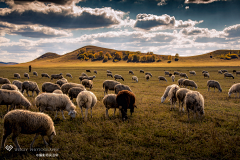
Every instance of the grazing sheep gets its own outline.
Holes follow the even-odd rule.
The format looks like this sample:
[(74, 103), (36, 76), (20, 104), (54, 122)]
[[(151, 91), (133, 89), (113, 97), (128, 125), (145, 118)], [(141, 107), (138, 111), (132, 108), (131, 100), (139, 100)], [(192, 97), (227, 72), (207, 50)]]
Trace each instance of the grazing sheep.
[(220, 70), (218, 70), (218, 74), (222, 74), (223, 72)]
[(94, 93), (93, 93), (90, 91), (83, 91), (79, 93), (76, 100), (77, 102), (78, 107), (80, 107), (81, 111), (82, 117), (84, 120), (83, 109), (82, 109), (83, 107), (86, 108), (85, 114), (85, 118), (87, 119), (88, 109), (90, 109), (91, 107), (91, 118), (92, 116), (92, 109), (96, 104), (97, 102), (97, 98)]
[(93, 87), (93, 81), (92, 80), (85, 79), (82, 81), (82, 85), (86, 88), (89, 87), (90, 91)]
[(60, 85), (49, 82), (45, 82), (44, 84), (43, 82), (42, 88), (42, 92), (52, 93), (54, 90), (61, 89)]
[(232, 93), (235, 93), (237, 99), (237, 93), (239, 93), (239, 99), (240, 97), (240, 83), (235, 83), (237, 84), (233, 84), (229, 90), (228, 94), (229, 96), (230, 97)]
[(15, 80), (11, 83), (17, 86), (20, 92), (21, 90), (22, 92), (22, 82), (18, 80)]
[(87, 76), (88, 78), (88, 75), (87, 74), (83, 72), (81, 75), (82, 76)]
[(33, 75), (38, 76), (38, 73), (35, 71), (33, 71)]
[(204, 70), (203, 69), (202, 74), (207, 73), (209, 72)]
[(236, 71), (236, 77), (239, 73), (240, 75), (240, 71)]
[(234, 76), (230, 73), (226, 72), (224, 74), (224, 78), (228, 77), (232, 77), (234, 80)]
[(190, 75), (196, 75), (196, 72), (194, 71), (189, 71)]
[(223, 73), (228, 72), (227, 70), (223, 69), (221, 70)]
[(188, 78), (187, 74), (185, 73), (180, 73), (180, 77)]
[(24, 73), (24, 77), (27, 77), (29, 80), (30, 77), (28, 73)]
[(7, 112), (8, 110), (8, 105), (11, 105), (11, 108), (15, 108), (15, 106), (19, 106), (22, 105), (26, 107), (28, 109), (31, 105), (31, 104), (26, 97), (23, 96), (20, 92), (16, 90), (12, 90), (0, 89), (0, 105), (7, 105)]
[(13, 84), (3, 84), (1, 87), (1, 89), (14, 90), (18, 91), (19, 90), (17, 86)]
[[(97, 77), (94, 75), (92, 76), (87, 77), (88, 80), (92, 80)], [(84, 77), (83, 76), (83, 78), (84, 78)]]
[(73, 87), (79, 87), (84, 89), (85, 90), (86, 90), (84, 86), (82, 84), (72, 83), (66, 83), (62, 85), (61, 88), (61, 89), (64, 94), (68, 94), (69, 89)]
[(66, 76), (67, 77), (73, 78), (71, 74), (69, 73), (67, 73)]
[(114, 91), (115, 89), (115, 94), (117, 94), (121, 91), (123, 90), (127, 90), (131, 92), (132, 92), (132, 91), (129, 86), (121, 84), (117, 84), (116, 86), (115, 84)]
[(164, 74), (165, 72), (165, 76), (170, 74), (169, 71), (165, 71)]
[(11, 84), (11, 83), (9, 79), (0, 77), (0, 84)]
[(131, 116), (134, 111), (135, 106), (136, 107), (135, 103), (135, 99), (136, 99), (134, 94), (131, 92), (127, 90), (123, 90), (121, 91), (117, 94), (116, 100), (118, 105), (118, 106), (121, 111), (122, 115), (122, 119), (123, 121), (127, 119), (128, 118), (127, 115), (127, 109), (130, 109)]
[(77, 98), (78, 94), (82, 91), (83, 91), (87, 90), (85, 88), (77, 87), (73, 87), (68, 90), (68, 94), (71, 100), (73, 100), (73, 98)]
[(176, 71), (174, 71), (174, 75), (180, 75), (180, 73)]
[(144, 70), (140, 70), (140, 73), (144, 73)]
[(134, 74), (132, 70), (129, 70), (129, 74), (135, 75)]
[(116, 74), (117, 75), (114, 75), (115, 80), (118, 79), (122, 79), (124, 82), (124, 78), (120, 75)]
[(79, 76), (80, 84), (83, 79), (88, 79), (88, 76)]
[(162, 80), (167, 82), (166, 78), (162, 76), (160, 76), (158, 77), (159, 81)]
[(58, 80), (57, 79), (56, 84), (57, 84), (61, 87), (63, 84), (68, 83), (68, 80), (64, 78), (62, 78)]
[(117, 84), (121, 84), (122, 83), (112, 80), (105, 80), (103, 83), (104, 95), (105, 97), (105, 93), (108, 94), (108, 90), (114, 90), (114, 88)]
[(183, 79), (182, 85), (187, 88), (187, 86), (190, 86), (191, 89), (191, 86), (193, 90), (193, 88), (197, 89), (198, 88), (197, 85), (193, 80), (185, 79), (184, 81)]
[(145, 75), (145, 79), (148, 81), (150, 79), (150, 75)]
[(21, 77), (19, 73), (14, 73), (14, 78), (20, 79)]
[(174, 74), (171, 73), (169, 73), (169, 77), (170, 77)]
[(63, 92), (59, 89), (54, 90), (52, 93), (59, 94), (63, 94)]
[(209, 80), (207, 81), (208, 91), (210, 91), (210, 87), (214, 88), (214, 92), (215, 92), (215, 88), (216, 88), (220, 91), (218, 92), (222, 92), (222, 89), (219, 82), (214, 80)]
[(113, 77), (112, 73), (107, 73), (107, 77), (112, 77), (113, 79)]
[(204, 99), (202, 95), (197, 91), (190, 91), (186, 93), (185, 101), (186, 107), (187, 112), (188, 110), (188, 121), (189, 119), (189, 112), (190, 110), (194, 111), (195, 115), (194, 113), (194, 118), (196, 118), (196, 111), (197, 113), (197, 110), (200, 115), (204, 115)]
[(107, 73), (113, 73), (109, 70), (107, 70)]
[(136, 76), (132, 76), (132, 80), (136, 81), (137, 83), (138, 81), (138, 77)]
[(173, 83), (175, 80), (175, 75), (173, 75), (171, 77)]
[(190, 90), (186, 88), (180, 88), (176, 93), (177, 100), (179, 101), (179, 112), (181, 112), (181, 109), (184, 113), (184, 107), (183, 106), (186, 94), (187, 93), (191, 91), (192, 90)]
[(233, 70), (233, 73), (236, 73), (236, 70)]
[(1, 148), (4, 148), (7, 137), (12, 133), (13, 133), (12, 138), (13, 142), (16, 147), (16, 148), (20, 149), (20, 147), (17, 140), (18, 135), (23, 134), (35, 134), (36, 132), (36, 136), (34, 138), (34, 139), (30, 145), (30, 148), (33, 148), (33, 145), (36, 139), (39, 135), (40, 134), (41, 135), (45, 145), (49, 144), (45, 141), (44, 136), (48, 136), (49, 142), (50, 143), (51, 143), (53, 138), (56, 134), (54, 123), (51, 118), (47, 114), (25, 110), (14, 110), (9, 112), (4, 116), (4, 121), (3, 119), (4, 124), (3, 135), (2, 141)]
[(161, 103), (163, 103), (168, 96), (169, 92), (172, 87), (177, 86), (176, 84), (172, 84), (172, 85), (167, 86), (162, 97), (161, 98)]
[(44, 77), (50, 78), (50, 76), (46, 73), (42, 73), (41, 76), (41, 78)]
[(179, 86), (183, 86), (182, 82), (186, 79), (182, 78), (181, 78), (178, 80), (178, 84)]
[(94, 72), (95, 73), (97, 74), (97, 71), (95, 69)]
[(104, 106), (105, 104), (106, 110), (106, 117), (108, 118), (109, 117), (108, 112), (108, 111), (110, 108), (114, 108), (114, 115), (115, 117), (116, 108), (118, 108), (118, 103), (117, 105), (116, 96), (118, 95), (114, 94), (109, 94), (105, 96), (104, 95), (103, 102)]
[(179, 86), (175, 85), (169, 90), (168, 96), (171, 104), (170, 110), (172, 110), (173, 107), (172, 106), (173, 104), (175, 109), (175, 105), (177, 100), (176, 93), (180, 88)]
[(205, 77), (209, 78), (210, 76), (210, 74), (208, 73), (203, 73), (204, 79)]
[(34, 91), (35, 91), (37, 95), (38, 95), (40, 91), (36, 82), (28, 81), (24, 81), (22, 84), (22, 93), (23, 95), (25, 88), (26, 90), (26, 92), (29, 97), (28, 91), (32, 91), (32, 96), (34, 96)]
[(77, 112), (75, 111), (76, 107), (71, 101), (69, 97), (68, 96), (64, 94), (47, 93), (43, 93), (39, 95), (35, 98), (36, 105), (39, 109), (40, 112), (44, 112), (44, 110), (51, 111), (57, 111), (55, 117), (56, 119), (57, 115), (57, 112), (61, 110), (63, 119), (65, 119), (64, 115), (63, 110), (66, 110), (71, 117), (74, 118), (75, 118)]
[(90, 72), (91, 74), (91, 70), (86, 70), (86, 72)]
[(146, 72), (145, 75), (148, 75), (152, 77), (152, 74), (150, 72)]
[(51, 80), (54, 79), (62, 79), (64, 77), (60, 74), (52, 74), (51, 76)]

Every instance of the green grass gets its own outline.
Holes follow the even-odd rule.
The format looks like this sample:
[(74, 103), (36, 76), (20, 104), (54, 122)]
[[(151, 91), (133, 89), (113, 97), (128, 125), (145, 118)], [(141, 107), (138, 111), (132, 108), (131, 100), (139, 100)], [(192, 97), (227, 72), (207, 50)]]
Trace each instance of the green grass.
[[(61, 73), (65, 76), (67, 72), (73, 74), (73, 79), (68, 78), (69, 82), (79, 83), (78, 76), (87, 69), (98, 70), (92, 91), (98, 98), (97, 104), (93, 109), (93, 118), (90, 118), (90, 110), (87, 122), (83, 121), (78, 106), (77, 108), (78, 116), (74, 119), (70, 119), (65, 110), (66, 120), (63, 120), (60, 113), (57, 119), (54, 119), (54, 113), (47, 112), (54, 120), (57, 135), (53, 138), (53, 142), (50, 148), (59, 148), (59, 150), (54, 152), (16, 152), (13, 150), (9, 152), (5, 149), (0, 152), (1, 159), (32, 159), (36, 158), (36, 154), (43, 153), (59, 153), (58, 158), (65, 159), (238, 159), (240, 155), (240, 109), (239, 105), (240, 99), (236, 98), (234, 94), (230, 99), (227, 93), (232, 84), (239, 83), (240, 76), (233, 79), (224, 79), (222, 75), (218, 74), (217, 70), (222, 69), (226, 69), (230, 71), (234, 69), (239, 70), (239, 67), (224, 67), (172, 68), (150, 67), (112, 67), (83, 67), (33, 68), (33, 71), (37, 71), (39, 75), (44, 72), (49, 74)], [(203, 120), (193, 120), (193, 114), (191, 114), (189, 123), (187, 113), (179, 114), (177, 102), (177, 108), (170, 112), (170, 103), (167, 98), (164, 103), (161, 103), (161, 97), (165, 89), (169, 85), (178, 82), (171, 82), (170, 77), (167, 77), (168, 82), (158, 81), (157, 76), (164, 76), (164, 70), (170, 71), (179, 70), (188, 74), (188, 70), (196, 70), (197, 76), (189, 76), (189, 79), (194, 80), (200, 88), (196, 89), (204, 96), (205, 102), (205, 116)], [(102, 103), (103, 95), (102, 82), (107, 79), (106, 74), (106, 69), (110, 69), (114, 74), (121, 74), (125, 80), (120, 82), (129, 86), (136, 95), (136, 103), (137, 107), (134, 112), (125, 123), (118, 118), (118, 109), (114, 118), (113, 115), (113, 110), (109, 110), (110, 119), (105, 119), (105, 108)], [(212, 89), (208, 93), (206, 84), (208, 79), (204, 79), (200, 72), (206, 69), (210, 74), (210, 79), (218, 80), (224, 92), (220, 93)], [(22, 77), (24, 72), (28, 72), (28, 68), (14, 67), (1, 67), (0, 77), (6, 77), (13, 81), (13, 73), (19, 72)], [(28, 148), (35, 135), (27, 135), (23, 134), (18, 137), (18, 142), (22, 148)], [(38, 83), (40, 90), (43, 83), (50, 80), (46, 78), (34, 77), (30, 74), (30, 80)], [(139, 72), (140, 69), (151, 72), (154, 76), (147, 82), (144, 77), (144, 74)], [(131, 75), (127, 74), (129, 70), (133, 70), (135, 74), (139, 79), (139, 83), (131, 82)], [(34, 142), (34, 147), (39, 148), (44, 148), (42, 139), (40, 137)], [(29, 110), (37, 111), (34, 100), (35, 97), (27, 97), (33, 105)], [(0, 116), (3, 117), (6, 113), (6, 106), (0, 106)], [(10, 135), (6, 141), (6, 145), (13, 145)], [(0, 134), (2, 137), (3, 119), (0, 119)], [(21, 77), (21, 81), (28, 80)], [(175, 80), (179, 80), (178, 75)], [(72, 101), (76, 104), (76, 100)], [(113, 91), (108, 92), (113, 94)]]

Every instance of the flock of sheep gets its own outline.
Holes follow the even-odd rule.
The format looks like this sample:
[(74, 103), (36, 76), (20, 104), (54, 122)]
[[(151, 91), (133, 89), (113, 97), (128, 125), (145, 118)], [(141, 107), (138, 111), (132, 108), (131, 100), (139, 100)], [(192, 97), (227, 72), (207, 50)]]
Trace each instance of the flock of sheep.
[[(52, 138), (56, 133), (53, 122), (51, 117), (42, 112), (46, 111), (56, 111), (56, 119), (58, 111), (61, 111), (63, 119), (65, 119), (63, 111), (67, 111), (70, 117), (75, 118), (76, 116), (76, 107), (71, 100), (76, 97), (77, 106), (81, 109), (82, 118), (84, 119), (83, 108), (85, 108), (85, 119), (87, 119), (88, 109), (91, 109), (91, 118), (92, 116), (92, 108), (97, 104), (97, 98), (93, 92), (85, 90), (86, 88), (93, 89), (93, 80), (97, 76), (89, 76), (85, 73), (83, 73), (79, 78), (81, 84), (75, 83), (69, 83), (67, 79), (63, 78), (62, 74), (55, 74), (51, 75), (51, 80), (53, 79), (57, 79), (56, 84), (49, 82), (42, 83), (42, 93), (40, 94), (40, 90), (36, 82), (15, 80), (11, 83), (9, 79), (0, 77), (0, 84), (3, 84), (0, 90), (0, 105), (7, 105), (7, 113), (4, 117), (4, 131), (1, 146), (3, 149), (7, 137), (12, 133), (13, 133), (12, 139), (16, 147), (20, 148), (16, 137), (21, 133), (24, 134), (32, 134), (36, 133), (36, 135), (30, 146), (32, 148), (35, 140), (39, 134), (41, 135), (45, 144), (49, 144), (45, 141), (44, 136), (48, 136), (50, 143)], [(183, 78), (178, 79), (178, 85), (174, 84), (167, 86), (161, 100), (162, 104), (168, 96), (171, 104), (170, 110), (175, 107), (177, 100), (179, 103), (179, 111), (185, 111), (183, 106), (185, 103), (189, 118), (189, 112), (190, 110), (194, 111), (194, 118), (197, 112), (201, 115), (204, 115), (204, 97), (197, 91), (193, 91), (186, 88), (187, 86), (197, 89), (198, 87), (196, 83), (192, 80), (187, 79), (188, 77), (186, 73), (180, 73), (176, 71), (172, 74), (165, 70), (165, 76), (170, 76), (174, 83), (176, 74)], [(131, 116), (136, 107), (135, 102), (135, 95), (132, 91), (129, 86), (119, 83), (116, 79), (125, 80), (122, 76), (117, 74), (113, 76), (111, 71), (107, 70), (107, 77), (112, 77), (116, 80), (108, 80), (103, 81), (104, 97), (102, 101), (106, 109), (106, 115), (108, 118), (108, 110), (113, 107), (115, 116), (116, 107), (117, 109), (118, 107), (123, 121), (127, 119), (127, 109), (130, 109)], [(40, 112), (30, 112), (32, 111), (18, 109), (14, 110), (16, 107), (25, 106), (27, 110), (32, 105), (23, 94), (25, 90), (29, 97), (28, 91), (32, 91), (32, 97), (36, 91), (35, 103)], [(221, 93), (222, 90), (219, 82), (214, 80), (207, 80), (208, 91), (212, 88), (217, 88)], [(235, 83), (229, 90), (228, 94), (229, 96), (233, 93), (240, 93), (240, 83)], [(224, 78), (229, 77), (235, 78), (233, 75), (225, 70), (219, 70), (218, 73), (223, 74), (224, 72)], [(140, 70), (140, 73), (145, 73), (145, 78), (147, 81), (152, 77), (152, 73)], [(204, 77), (211, 77), (207, 70), (202, 72)], [(164, 76), (158, 76), (159, 81), (167, 81)], [(41, 78), (45, 77), (50, 78), (50, 76), (46, 73), (42, 73)], [(20, 74), (14, 72), (14, 77), (18, 79), (20, 78)], [(132, 80), (138, 82), (138, 76), (132, 76)], [(196, 71), (189, 71), (190, 75), (196, 75)], [(116, 94), (108, 94), (108, 90), (113, 90)], [(24, 77), (30, 78), (29, 73), (24, 73)], [(66, 76), (72, 78), (71, 74), (67, 72)], [(234, 71), (236, 75), (240, 74), (240, 71)], [(38, 76), (37, 72), (33, 72), (33, 76)], [(134, 75), (134, 72), (130, 70), (128, 73)], [(8, 105), (11, 105), (10, 110), (8, 109)], [(91, 72), (90, 70), (86, 70), (86, 72)], [(97, 70), (93, 72), (97, 74)]]

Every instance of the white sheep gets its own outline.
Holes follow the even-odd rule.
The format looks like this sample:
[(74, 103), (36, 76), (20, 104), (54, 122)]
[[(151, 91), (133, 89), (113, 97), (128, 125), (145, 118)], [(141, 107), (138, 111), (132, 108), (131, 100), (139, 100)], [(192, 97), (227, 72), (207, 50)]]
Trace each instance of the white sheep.
[(62, 79), (58, 79), (56, 82), (56, 84), (57, 84), (61, 87), (63, 84), (68, 83), (68, 80), (64, 78), (60, 78)]
[(88, 78), (88, 75), (87, 74), (83, 72), (81, 75), (82, 76), (87, 76)]
[(194, 71), (189, 71), (190, 75), (196, 75), (196, 72)]
[(71, 74), (69, 73), (67, 73), (66, 76), (67, 77), (73, 78)]
[(213, 88), (214, 88), (214, 92), (215, 92), (215, 88), (216, 88), (220, 91), (218, 92), (222, 92), (222, 89), (219, 82), (215, 80), (209, 80), (207, 81), (208, 91), (210, 91), (210, 87)]
[(120, 79), (122, 79), (124, 82), (124, 79), (121, 75), (115, 74), (114, 77), (115, 80)]
[(165, 75), (169, 75), (170, 74), (169, 71), (165, 71), (165, 73), (164, 71)]
[(63, 119), (67, 119), (64, 116), (63, 110), (66, 110), (71, 117), (74, 118), (75, 118), (77, 112), (75, 111), (76, 107), (71, 101), (69, 97), (68, 96), (64, 94), (47, 93), (43, 93), (39, 95), (35, 98), (36, 105), (39, 109), (40, 112), (43, 112), (44, 110), (51, 111), (57, 111), (56, 114), (55, 118), (57, 117), (57, 113), (60, 109), (61, 110)]
[(182, 85), (187, 88), (187, 86), (190, 86), (191, 89), (191, 86), (193, 90), (193, 88), (197, 89), (198, 88), (197, 84), (192, 80), (187, 79), (183, 80)]
[(77, 87), (73, 87), (68, 90), (68, 94), (71, 100), (73, 100), (73, 98), (77, 98), (78, 94), (82, 91), (83, 91), (87, 90), (85, 88)]
[(189, 112), (190, 110), (194, 111), (195, 115), (194, 113), (194, 118), (196, 118), (196, 112), (197, 112), (201, 115), (203, 116), (204, 114), (204, 99), (202, 95), (197, 91), (189, 91), (191, 92), (187, 92), (186, 95), (185, 99), (186, 109), (188, 113), (188, 121), (189, 119)]
[(233, 78), (234, 80), (234, 76), (230, 73), (226, 72), (224, 74), (224, 78), (229, 77)]
[(0, 84), (11, 84), (11, 83), (9, 79), (0, 77)]
[(146, 72), (145, 75), (148, 75), (152, 77), (152, 74), (150, 72)]
[(31, 144), (30, 143), (30, 148), (33, 148), (33, 145), (36, 139), (40, 134), (46, 146), (47, 145), (49, 144), (45, 141), (44, 136), (48, 136), (49, 142), (50, 143), (51, 143), (53, 138), (56, 134), (54, 124), (51, 118), (47, 114), (25, 110), (13, 110), (9, 112), (4, 116), (3, 124), (4, 123), (2, 143), (1, 144), (1, 148), (4, 148), (7, 137), (12, 133), (13, 133), (12, 138), (14, 144), (15, 144), (16, 148), (20, 149), (20, 147), (17, 140), (18, 135), (23, 134), (36, 134)]
[(181, 112), (181, 107), (183, 112), (184, 112), (184, 108), (183, 105), (185, 101), (184, 102), (186, 94), (187, 93), (190, 91), (192, 91), (186, 88), (180, 88), (176, 93), (177, 101), (179, 101), (179, 112)]
[(51, 80), (54, 79), (62, 79), (63, 78), (62, 74), (52, 74), (51, 76)]
[(97, 71), (95, 69), (94, 72), (95, 73), (97, 74)]
[(21, 77), (19, 73), (14, 73), (14, 78), (20, 79)]
[(140, 73), (144, 73), (144, 69), (143, 71), (141, 68)]
[(239, 99), (240, 97), (240, 83), (235, 83), (237, 84), (233, 84), (229, 90), (228, 94), (229, 96), (230, 97), (232, 93), (235, 93), (236, 95), (236, 99), (237, 97), (237, 93), (239, 93)]
[(171, 77), (173, 83), (175, 80), (175, 75), (173, 75)]
[(85, 88), (89, 87), (90, 91), (93, 87), (93, 81), (92, 80), (84, 79), (83, 78), (82, 84)]
[(209, 78), (210, 76), (211, 75), (207, 72), (205, 72), (204, 74), (203, 72), (204, 79), (205, 77)]
[(229, 71), (228, 70), (224, 69), (220, 70), (224, 73)]
[(59, 94), (63, 94), (63, 92), (59, 89), (54, 90), (52, 93)]
[(132, 92), (132, 91), (129, 86), (121, 84), (117, 84), (116, 86), (115, 84), (114, 91), (115, 89), (115, 94), (119, 94), (117, 93), (123, 90), (127, 90), (131, 92)]
[(238, 74), (240, 74), (240, 71), (237, 71), (235, 72), (237, 77)]
[(106, 110), (106, 117), (108, 118), (109, 117), (108, 112), (109, 109), (112, 108), (114, 109), (114, 114), (113, 114), (115, 117), (116, 108), (119, 108), (117, 103), (116, 100), (116, 96), (118, 95), (114, 94), (109, 94), (105, 96), (104, 95), (103, 102), (104, 106), (105, 104)]
[(166, 81), (167, 82), (166, 78), (162, 76), (158, 76), (159, 81), (162, 80), (162, 81)]
[(86, 90), (84, 86), (82, 84), (72, 83), (66, 83), (62, 85), (61, 88), (61, 89), (64, 94), (68, 94), (69, 89), (73, 87), (79, 87), (84, 89), (85, 90)]
[(35, 71), (33, 71), (33, 75), (38, 76), (38, 73)]
[(86, 79), (91, 80), (92, 80), (97, 77), (94, 75), (92, 76), (90, 76)]
[(61, 89), (59, 85), (57, 84), (56, 84), (49, 82), (45, 82), (44, 84), (43, 82), (42, 88), (42, 92), (52, 93), (54, 90), (59, 89), (60, 90)]
[(108, 94), (108, 90), (114, 90), (114, 88), (117, 84), (121, 84), (122, 83), (112, 80), (105, 80), (103, 83), (104, 95), (105, 97), (105, 93)]
[(34, 91), (35, 91), (37, 95), (38, 95), (40, 91), (36, 82), (28, 81), (24, 81), (22, 84), (22, 93), (23, 95), (25, 89), (27, 94), (29, 97), (28, 91), (32, 91), (32, 96), (34, 96)]
[(44, 77), (50, 78), (50, 76), (46, 73), (42, 73), (41, 76), (41, 78)]
[(177, 100), (176, 93), (180, 88), (179, 86), (175, 85), (169, 90), (168, 96), (171, 104), (170, 110), (172, 110), (173, 107), (172, 106), (173, 104), (175, 109), (175, 105)]
[(181, 74), (177, 71), (174, 71), (174, 75), (179, 75)]
[(8, 109), (8, 105), (12, 105), (10, 109), (14, 108), (13, 109), (17, 106), (18, 106), (22, 105), (26, 107), (26, 109), (30, 109), (28, 108), (32, 105), (31, 104), (26, 97), (23, 96), (20, 92), (16, 90), (12, 90), (0, 89), (0, 105), (7, 105), (7, 111), (9, 111)]
[(180, 73), (180, 75), (179, 73), (180, 77), (188, 78), (187, 74), (185, 73)]
[(83, 79), (88, 79), (88, 76), (79, 76), (80, 84)]
[(87, 119), (88, 109), (90, 109), (91, 107), (91, 118), (92, 116), (92, 109), (96, 104), (97, 102), (97, 98), (94, 93), (93, 93), (90, 91), (83, 91), (79, 93), (76, 100), (77, 102), (78, 107), (80, 107), (81, 111), (82, 117), (84, 120), (83, 109), (82, 109), (83, 107), (86, 108), (85, 114), (85, 118)]
[(29, 80), (30, 77), (28, 73), (24, 73), (24, 77), (28, 78)]
[(145, 79), (148, 81), (150, 79), (150, 75), (145, 75)]
[(1, 87), (1, 89), (14, 90), (19, 91), (18, 87), (16, 85), (12, 84), (3, 84)]
[(11, 83), (17, 86), (20, 92), (21, 90), (22, 92), (22, 82), (18, 80), (15, 80)]
[(204, 70), (203, 69), (202, 74), (206, 73), (210, 73), (209, 72)]
[(132, 76), (132, 80), (138, 82), (138, 77), (136, 76)]
[(135, 75), (133, 74), (135, 73), (131, 70), (129, 70), (129, 74)]
[(178, 79), (178, 84), (179, 86), (183, 86), (182, 82), (186, 79), (183, 78), (179, 78), (181, 79)]
[(107, 73), (113, 73), (109, 70), (107, 70)]
[(113, 79), (113, 77), (112, 73), (107, 73), (107, 77), (112, 77)]
[(161, 98), (161, 103), (163, 103), (168, 96), (168, 94), (171, 88), (178, 85), (174, 84), (173, 84), (168, 86), (167, 86), (162, 97)]
[(218, 70), (218, 73), (220, 74), (224, 73), (220, 70)]

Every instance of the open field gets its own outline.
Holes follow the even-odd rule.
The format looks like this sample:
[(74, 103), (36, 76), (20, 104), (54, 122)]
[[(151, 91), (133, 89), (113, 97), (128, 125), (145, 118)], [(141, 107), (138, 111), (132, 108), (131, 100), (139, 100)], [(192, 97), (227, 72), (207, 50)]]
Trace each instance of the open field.
[[(63, 72), (64, 78), (67, 72), (73, 74), (73, 79), (68, 78), (69, 82), (79, 83), (78, 76), (87, 69), (99, 71), (94, 81), (92, 92), (96, 95), (98, 100), (97, 104), (93, 109), (93, 118), (88, 117), (88, 121), (84, 122), (81, 117), (80, 108), (77, 107), (78, 114), (76, 118), (71, 120), (65, 111), (66, 120), (63, 120), (61, 114), (58, 114), (58, 118), (54, 120), (57, 135), (53, 138), (53, 142), (49, 148), (58, 148), (58, 151), (41, 152), (35, 151), (19, 152), (12, 150), (10, 152), (5, 149), (0, 152), (1, 159), (32, 159), (36, 158), (36, 154), (43, 153), (57, 153), (59, 159), (239, 159), (240, 155), (240, 98), (235, 98), (235, 95), (228, 99), (228, 89), (235, 83), (240, 83), (240, 76), (233, 79), (224, 79), (222, 75), (216, 72), (220, 69), (226, 69), (231, 72), (234, 69), (240, 71), (239, 63), (234, 63), (234, 67), (227, 67), (225, 61), (223, 67), (182, 67), (183, 63), (176, 68), (166, 63), (169, 67), (165, 67), (150, 65), (153, 67), (147, 67), (143, 65), (139, 67), (138, 63), (123, 63), (129, 66), (117, 66), (111, 65), (107, 67), (103, 65), (86, 67), (84, 64), (78, 65), (69, 62), (67, 67), (40, 67), (33, 66), (32, 71), (37, 71), (39, 75), (42, 73), (54, 74)], [(189, 123), (186, 112), (181, 115), (178, 111), (178, 107), (170, 112), (170, 103), (167, 98), (164, 103), (161, 103), (161, 97), (167, 86), (176, 82), (171, 82), (170, 77), (167, 77), (168, 82), (159, 82), (157, 76), (164, 76), (164, 69), (172, 72), (176, 70), (187, 73), (190, 79), (195, 81), (198, 86), (197, 90), (204, 96), (205, 102), (205, 116), (203, 120), (194, 120), (192, 115)], [(105, 119), (105, 108), (102, 103), (103, 95), (102, 82), (107, 79), (106, 74), (107, 69), (111, 70), (115, 74), (119, 74), (123, 76), (125, 80), (120, 82), (129, 86), (136, 95), (136, 103), (137, 107), (135, 111), (128, 121), (122, 122), (118, 117), (118, 109), (117, 116), (113, 118), (113, 110), (109, 110), (110, 119)], [(13, 73), (21, 73), (21, 81), (28, 80), (23, 77), (23, 73), (28, 72), (28, 64), (22, 64), (14, 66), (0, 67), (0, 77), (9, 78), (12, 83), (13, 79)], [(208, 93), (206, 84), (208, 79), (204, 79), (201, 73), (202, 69), (210, 72), (210, 79), (218, 80), (224, 92), (220, 93), (212, 89)], [(17, 138), (21, 148), (29, 148), (35, 135), (21, 135)], [(41, 89), (43, 83), (51, 80), (46, 78), (34, 77), (31, 72), (30, 76), (30, 81), (36, 81)], [(0, 106), (0, 134), (2, 137), (3, 117), (6, 113), (6, 106)], [(154, 75), (147, 83), (143, 73), (139, 73), (139, 68), (150, 72)], [(139, 83), (132, 82), (131, 77), (127, 72), (132, 69), (139, 79)], [(42, 139), (39, 136), (33, 145), (37, 148), (44, 148)], [(35, 105), (34, 97), (27, 97), (33, 105), (30, 109), (32, 111), (38, 111)], [(187, 70), (196, 70), (197, 76), (190, 76)], [(10, 135), (6, 141), (6, 145), (13, 145)], [(199, 65), (193, 62), (193, 66), (203, 66), (207, 64), (211, 66), (209, 62)], [(55, 114), (48, 112), (53, 119)], [(179, 80), (178, 75), (175, 80)], [(113, 94), (113, 91), (108, 92)], [(75, 98), (73, 101), (76, 104)]]

